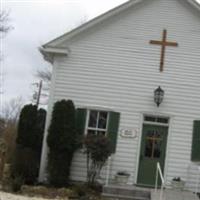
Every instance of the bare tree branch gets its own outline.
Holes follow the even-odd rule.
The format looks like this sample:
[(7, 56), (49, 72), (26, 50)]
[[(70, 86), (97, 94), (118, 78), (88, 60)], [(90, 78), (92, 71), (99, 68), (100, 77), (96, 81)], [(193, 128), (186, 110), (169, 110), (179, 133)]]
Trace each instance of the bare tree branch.
[(38, 70), (36, 74), (37, 77), (43, 81), (47, 83), (50, 83), (52, 75), (52, 73), (50, 69), (48, 68), (47, 68), (43, 70)]
[(21, 97), (17, 97), (12, 99), (4, 105), (2, 110), (1, 117), (0, 117), (3, 121), (4, 119), (5, 124), (9, 123), (13, 122), (11, 123), (16, 123), (18, 119), (21, 109), (23, 105), (23, 101)]
[(0, 12), (0, 31), (1, 35), (3, 32), (5, 34), (13, 28), (12, 26), (8, 25), (9, 19), (9, 12), (4, 10)]
[[(46, 105), (48, 101), (49, 92), (50, 86), (52, 75), (52, 71), (50, 67), (47, 67), (43, 69), (38, 69), (36, 72), (36, 77), (43, 81), (42, 93), (41, 94), (44, 103), (42, 103), (40, 104)], [(75, 28), (87, 22), (88, 18), (87, 16), (83, 16), (75, 25), (74, 23), (74, 28)], [(33, 103), (34, 101), (34, 100), (37, 95), (37, 91), (34, 91), (33, 98)]]
[[(52, 74), (52, 73), (51, 69), (46, 67), (45, 69), (41, 70), (37, 70), (36, 74), (36, 78), (37, 77), (45, 83), (49, 84), (51, 80)], [(86, 15), (82, 17), (74, 26), (74, 28), (75, 28), (87, 22), (88, 18)]]
[[(0, 10), (0, 39), (6, 34), (13, 28), (12, 26), (8, 25), (9, 19), (9, 12), (4, 10)], [(2, 78), (1, 76), (4, 76), (1, 74), (2, 72), (2, 67), (0, 64), (0, 97), (0, 99), (3, 92), (2, 91)], [(2, 57), (2, 53), (0, 49), (0, 60), (1, 62), (3, 55)]]

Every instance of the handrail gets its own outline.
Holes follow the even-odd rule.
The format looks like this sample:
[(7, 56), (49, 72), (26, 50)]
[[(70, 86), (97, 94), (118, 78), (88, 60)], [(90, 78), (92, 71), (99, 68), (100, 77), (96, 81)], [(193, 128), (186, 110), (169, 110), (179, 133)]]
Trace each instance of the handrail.
[(111, 156), (109, 156), (107, 165), (106, 176), (106, 186), (108, 186), (109, 182), (110, 171), (111, 165)]
[(156, 176), (155, 189), (155, 193), (157, 193), (158, 189), (158, 179), (160, 175), (161, 180), (162, 184), (161, 182), (161, 187), (159, 199), (160, 200), (164, 199), (163, 198), (163, 193), (165, 182), (164, 177), (162, 173), (161, 166), (160, 168), (160, 164), (158, 161), (156, 169)]
[(200, 185), (200, 166), (198, 166), (197, 171), (198, 172), (197, 177), (196, 189), (195, 193), (198, 194)]

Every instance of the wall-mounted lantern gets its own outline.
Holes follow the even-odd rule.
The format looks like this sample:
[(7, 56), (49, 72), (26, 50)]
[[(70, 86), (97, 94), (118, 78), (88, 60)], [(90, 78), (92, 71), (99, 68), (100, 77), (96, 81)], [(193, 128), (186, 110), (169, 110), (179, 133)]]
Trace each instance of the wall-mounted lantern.
[(154, 101), (157, 105), (159, 108), (159, 106), (162, 102), (164, 98), (164, 90), (162, 90), (160, 86), (154, 91)]

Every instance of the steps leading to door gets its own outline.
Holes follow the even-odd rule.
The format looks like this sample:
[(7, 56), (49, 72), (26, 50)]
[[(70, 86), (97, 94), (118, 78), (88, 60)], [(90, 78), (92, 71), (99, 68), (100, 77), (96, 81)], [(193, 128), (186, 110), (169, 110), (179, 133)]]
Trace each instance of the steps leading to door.
[(135, 188), (134, 186), (122, 186), (114, 185), (110, 185), (108, 186), (104, 186), (103, 189), (102, 196), (104, 199), (115, 200), (150, 200), (150, 195), (151, 197), (150, 191), (149, 191), (142, 189)]

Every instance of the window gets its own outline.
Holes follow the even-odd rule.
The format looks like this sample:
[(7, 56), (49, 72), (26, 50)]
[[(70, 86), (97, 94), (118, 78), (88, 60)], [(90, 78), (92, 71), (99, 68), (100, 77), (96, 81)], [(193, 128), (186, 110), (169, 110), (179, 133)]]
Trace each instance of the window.
[(160, 133), (160, 132), (152, 130), (151, 130), (147, 132), (145, 140), (146, 140), (145, 143), (145, 157), (152, 158), (152, 159), (155, 158), (160, 158), (161, 154), (162, 142), (162, 137)]
[(151, 122), (155, 123), (168, 124), (169, 122), (169, 118), (164, 117), (150, 116), (146, 115), (145, 117), (144, 115), (144, 122)]
[(88, 122), (86, 128), (86, 133), (88, 134), (105, 135), (107, 134), (108, 120), (109, 115), (108, 112), (104, 111), (90, 110), (88, 112)]
[(119, 124), (120, 124), (120, 113), (111, 111), (109, 111), (87, 110), (86, 108), (78, 108), (76, 111), (76, 128), (79, 135), (88, 134), (101, 134), (105, 135), (110, 139), (112, 152), (115, 153), (116, 149), (117, 140)]

